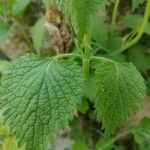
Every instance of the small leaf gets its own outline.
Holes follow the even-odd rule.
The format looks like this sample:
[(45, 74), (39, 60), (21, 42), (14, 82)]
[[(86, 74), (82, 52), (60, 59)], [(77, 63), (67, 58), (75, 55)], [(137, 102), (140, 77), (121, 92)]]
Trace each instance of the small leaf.
[(2, 81), (0, 105), (4, 110), (4, 119), (7, 124), (9, 124), (11, 133), (15, 135), (18, 139), (20, 144), (27, 143), (26, 148), (29, 150), (45, 150), (46, 146), (49, 141), (54, 139), (58, 130), (67, 126), (69, 120), (73, 118), (73, 113), (83, 94), (83, 79), (80, 67), (76, 63), (65, 60), (45, 59), (32, 54), (33, 55), (27, 55), (15, 61), (11, 66), (9, 70), (8, 74)]
[(128, 116), (136, 112), (138, 109), (142, 104), (145, 98), (146, 89), (143, 78), (142, 77), (133, 64), (130, 64), (126, 63), (120, 64), (116, 62), (104, 62), (97, 68), (95, 77), (97, 89), (96, 92), (96, 96), (95, 103), (97, 118), (100, 122), (101, 120), (104, 128), (105, 128), (105, 132), (108, 136), (114, 133), (116, 129), (117, 128), (121, 126), (123, 122), (125, 122)]
[(37, 50), (37, 54), (40, 54), (40, 51), (41, 47), (44, 34), (44, 30), (45, 32), (44, 27), (45, 20), (42, 18), (43, 19), (39, 19), (33, 27), (32, 30), (32, 36), (34, 48)]

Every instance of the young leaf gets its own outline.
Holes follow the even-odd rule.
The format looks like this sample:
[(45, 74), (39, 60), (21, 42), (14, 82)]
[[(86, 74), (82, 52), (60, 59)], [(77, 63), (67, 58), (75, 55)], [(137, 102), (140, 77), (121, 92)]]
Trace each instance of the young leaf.
[(45, 32), (44, 27), (45, 20), (42, 18), (43, 19), (39, 19), (33, 27), (32, 30), (32, 36), (34, 48), (36, 49), (38, 55), (39, 53), (40, 55), (40, 49), (42, 44), (42, 40), (44, 35), (44, 30)]
[(146, 1), (144, 0), (132, 0), (132, 11), (134, 11), (139, 5), (144, 3)]
[(115, 129), (121, 125), (127, 118), (129, 115), (137, 111), (140, 106), (143, 102), (145, 97), (146, 89), (143, 78), (142, 77), (133, 64), (128, 64), (126, 63), (120, 64), (116, 62), (104, 62), (97, 68), (96, 73), (96, 78), (95, 76), (97, 88), (95, 103), (97, 118), (100, 121), (102, 121), (105, 131), (106, 135), (110, 135), (114, 133)]
[(19, 139), (19, 144), (26, 143), (27, 150), (45, 150), (47, 143), (54, 138), (58, 130), (67, 126), (68, 124), (68, 120), (72, 119), (74, 110), (79, 102), (83, 93), (83, 80), (81, 70), (79, 66), (75, 62), (71, 62), (66, 60), (46, 59), (37, 56), (32, 54), (33, 55), (27, 55), (15, 61), (11, 66), (9, 70), (8, 75), (4, 78), (2, 82), (1, 93), (0, 98), (1, 96), (1, 106), (4, 110), (3, 116), (4, 115), (5, 123), (9, 124), (11, 133), (15, 135)]

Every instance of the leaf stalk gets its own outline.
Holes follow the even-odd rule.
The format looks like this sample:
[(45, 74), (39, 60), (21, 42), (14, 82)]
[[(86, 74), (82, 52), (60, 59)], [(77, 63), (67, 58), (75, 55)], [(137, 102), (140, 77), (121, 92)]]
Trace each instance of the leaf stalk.
[(112, 18), (111, 27), (111, 34), (113, 34), (115, 30), (116, 26), (116, 22), (118, 14), (118, 7), (119, 9), (120, 0), (116, 0), (115, 2), (115, 6), (114, 6)]
[(122, 46), (119, 50), (114, 53), (115, 54), (119, 54), (123, 52), (124, 51), (138, 42), (141, 38), (144, 33), (145, 29), (147, 26), (150, 15), (150, 0), (147, 0), (146, 8), (145, 11), (144, 15), (143, 20), (140, 27), (138, 32), (136, 36), (131, 40)]

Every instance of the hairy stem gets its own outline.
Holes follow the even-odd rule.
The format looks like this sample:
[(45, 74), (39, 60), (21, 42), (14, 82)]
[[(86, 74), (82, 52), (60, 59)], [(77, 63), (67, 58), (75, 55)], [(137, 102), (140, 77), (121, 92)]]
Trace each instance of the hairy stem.
[(141, 24), (141, 25), (137, 34), (135, 37), (136, 38), (134, 38), (130, 41), (125, 44), (117, 51), (114, 53), (118, 54), (122, 53), (124, 51), (138, 42), (142, 36), (147, 25), (150, 15), (150, 0), (147, 0), (147, 2), (145, 12), (142, 23)]
[(111, 28), (111, 34), (113, 34), (115, 30), (116, 26), (116, 21), (118, 14), (118, 9), (120, 2), (120, 0), (115, 0), (115, 4), (112, 17)]

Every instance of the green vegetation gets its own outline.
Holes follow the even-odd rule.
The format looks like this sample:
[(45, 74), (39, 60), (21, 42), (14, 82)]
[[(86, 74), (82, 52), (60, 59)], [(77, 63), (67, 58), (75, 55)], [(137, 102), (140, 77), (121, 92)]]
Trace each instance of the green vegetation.
[[(13, 25), (17, 31), (18, 36), (24, 43), (29, 50), (18, 55), (16, 53), (16, 58), (12, 58), (7, 52), (7, 57), (14, 60), (8, 61), (0, 59), (1, 84), (0, 89), (0, 106), (2, 114), (0, 128), (1, 150), (46, 150), (48, 144), (53, 142), (56, 138), (61, 129), (64, 129), (70, 126), (70, 131), (68, 135), (75, 143), (71, 145), (73, 150), (129, 150), (150, 150), (150, 119), (147, 111), (136, 121), (135, 114), (145, 107), (146, 99), (149, 99), (150, 85), (150, 24), (149, 20), (150, 16), (150, 0), (134, 0), (130, 1), (112, 0), (44, 0), (37, 3), (26, 0), (10, 0), (6, 1), (0, 1), (0, 50), (4, 48), (3, 43), (7, 41), (9, 36), (14, 33)], [(65, 37), (65, 33), (69, 34), (70, 41)], [(51, 15), (46, 17), (45, 11)], [(135, 125), (130, 122), (135, 119)], [(56, 22), (50, 20), (56, 18)], [(51, 48), (47, 46), (50, 42)], [(123, 7), (129, 11), (123, 10)], [(34, 13), (37, 14), (32, 18)]]

